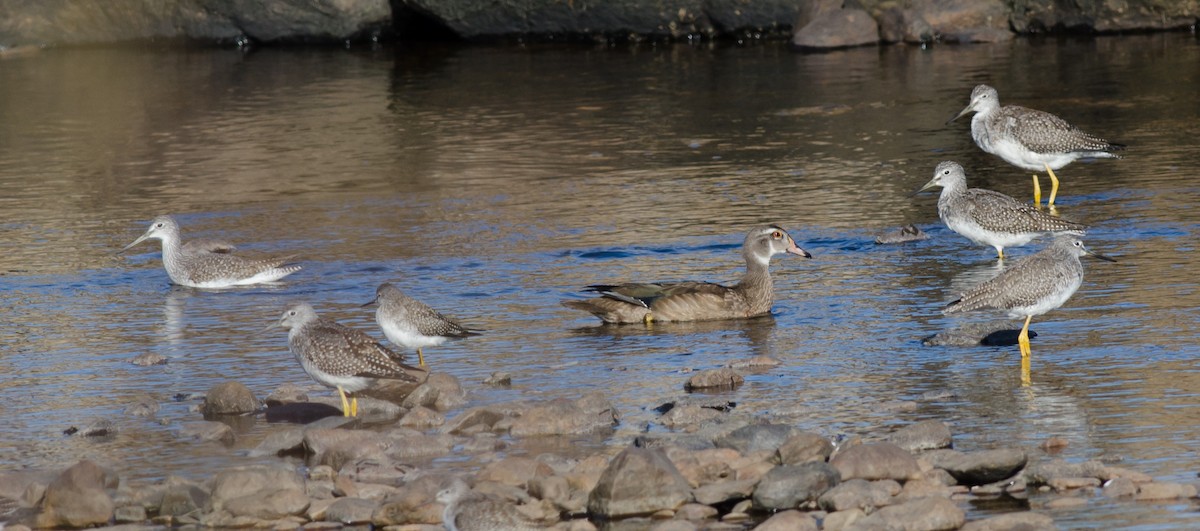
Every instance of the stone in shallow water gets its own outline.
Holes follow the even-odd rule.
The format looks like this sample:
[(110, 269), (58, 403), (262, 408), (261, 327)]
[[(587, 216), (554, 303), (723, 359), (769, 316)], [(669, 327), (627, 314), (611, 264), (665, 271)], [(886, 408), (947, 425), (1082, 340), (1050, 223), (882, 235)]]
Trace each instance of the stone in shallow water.
[(224, 423), (212, 421), (194, 421), (181, 424), (178, 434), (180, 438), (212, 442), (219, 442), (225, 445), (232, 445), (236, 439), (235, 433), (231, 427)]
[(1137, 500), (1160, 500), (1186, 498), (1192, 498), (1197, 496), (1197, 489), (1194, 485), (1175, 483), (1166, 483), (1152, 482), (1140, 485), (1137, 493), (1133, 496)]
[(831, 512), (842, 511), (856, 508), (870, 510), (886, 505), (891, 501), (892, 497), (901, 491), (900, 485), (893, 480), (886, 480), (871, 482), (861, 479), (851, 479), (837, 485), (821, 495), (817, 501), (820, 508)]
[(787, 510), (775, 514), (754, 528), (754, 531), (816, 531), (819, 529), (815, 519), (811, 516), (796, 510)]
[(115, 477), (90, 460), (83, 460), (64, 471), (48, 485), (42, 498), (35, 521), (38, 527), (59, 527), (80, 528), (107, 524), (114, 514), (114, 502), (105, 490), (108, 483), (115, 481)]
[(662, 450), (628, 447), (610, 461), (590, 494), (587, 506), (590, 513), (609, 518), (649, 514), (664, 509), (675, 509), (690, 499), (690, 486)]
[(840, 473), (843, 480), (858, 478), (869, 480), (890, 479), (901, 481), (917, 476), (920, 472), (920, 468), (915, 458), (907, 451), (891, 443), (881, 442), (863, 444), (850, 447), (840, 451), (831, 458), (830, 462)]
[(745, 379), (742, 375), (731, 369), (727, 368), (719, 368), (701, 371), (692, 375), (684, 385), (685, 390), (720, 389), (732, 389), (744, 384)]
[(160, 354), (151, 352), (147, 352), (138, 355), (131, 359), (130, 363), (140, 366), (144, 366), (163, 365), (168, 363), (168, 359)]
[(211, 388), (205, 396), (204, 404), (202, 408), (203, 414), (207, 417), (217, 415), (237, 415), (255, 412), (259, 407), (259, 402), (249, 388), (237, 381), (229, 381), (218, 384)]
[(797, 427), (781, 424), (751, 424), (734, 430), (723, 436), (717, 438), (714, 442), (718, 447), (735, 449), (744, 455), (757, 451), (776, 451), (793, 437), (802, 433)]
[[(1020, 330), (1014, 329), (1012, 321), (991, 321), (966, 323), (956, 328), (943, 331), (923, 339), (922, 344), (926, 346), (976, 346), (980, 345), (993, 346), (1012, 346), (1017, 344)], [(1032, 328), (1029, 332), (1029, 338), (1037, 338), (1037, 334)]]
[(805, 432), (801, 432), (793, 435), (784, 442), (777, 450), (779, 458), (781, 464), (785, 465), (800, 464), (808, 462), (826, 462), (833, 451), (833, 446), (826, 438), (816, 434)]
[(941, 450), (924, 454), (927, 459), (936, 467), (947, 471), (962, 485), (982, 485), (999, 481), (1011, 477), (1022, 469), (1028, 460), (1025, 452), (1015, 449), (996, 449), (966, 453), (949, 450)]
[(753, 502), (756, 507), (767, 509), (789, 509), (796, 508), (802, 503), (815, 500), (840, 482), (840, 473), (827, 463), (814, 462), (800, 465), (784, 465), (773, 468), (760, 480), (753, 494)]
[(158, 413), (160, 409), (159, 402), (149, 395), (143, 395), (135, 398), (127, 405), (124, 411), (125, 414), (137, 417), (152, 417)]
[(896, 244), (916, 241), (920, 241), (930, 238), (927, 234), (913, 224), (909, 224), (901, 227), (896, 228), (884, 233), (879, 234), (875, 239), (875, 244)]
[(887, 440), (910, 452), (951, 447), (952, 442), (952, 436), (948, 426), (943, 422), (936, 420), (927, 420), (903, 427), (890, 435)]
[(1026, 511), (1003, 514), (977, 521), (969, 522), (962, 527), (960, 531), (1052, 531), (1057, 529), (1051, 517), (1040, 513)]
[(918, 499), (882, 508), (853, 524), (853, 529), (886, 529), (921, 530), (950, 530), (959, 528), (965, 524), (965, 512), (949, 499), (936, 497)]

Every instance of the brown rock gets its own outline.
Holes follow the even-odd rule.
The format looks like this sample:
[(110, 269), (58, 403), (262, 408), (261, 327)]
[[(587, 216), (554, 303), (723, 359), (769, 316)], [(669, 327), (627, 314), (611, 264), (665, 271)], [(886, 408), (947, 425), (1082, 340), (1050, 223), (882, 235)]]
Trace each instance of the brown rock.
[(1197, 489), (1194, 485), (1175, 483), (1165, 483), (1153, 482), (1140, 485), (1137, 494), (1133, 497), (1137, 500), (1158, 500), (1188, 498), (1196, 497), (1197, 493)]
[(700, 371), (692, 375), (684, 385), (685, 390), (692, 390), (722, 388), (735, 388), (741, 385), (745, 382), (745, 378), (740, 374), (733, 370), (728, 368), (719, 368)]
[(214, 442), (218, 442), (228, 446), (233, 444), (236, 438), (233, 429), (228, 425), (221, 422), (211, 421), (196, 421), (183, 423), (180, 428), (179, 435), (181, 438), (201, 441)]
[(906, 426), (888, 436), (888, 441), (910, 452), (951, 447), (952, 442), (952, 436), (948, 426), (943, 422), (935, 420), (927, 420)]
[(879, 41), (878, 25), (870, 14), (861, 9), (843, 9), (817, 16), (807, 25), (796, 31), (792, 41), (794, 45), (801, 48), (824, 49), (841, 48), (873, 44)]
[(814, 433), (801, 432), (790, 437), (777, 450), (779, 460), (782, 465), (800, 464), (808, 462), (822, 462), (827, 461), (833, 450), (833, 445), (825, 438)]
[(760, 480), (753, 493), (753, 502), (756, 507), (768, 509), (789, 509), (796, 508), (802, 503), (816, 500), (822, 495), (840, 482), (840, 476), (837, 469), (824, 462), (811, 462), (800, 465), (784, 465), (773, 468)]
[(960, 531), (1052, 531), (1058, 529), (1049, 515), (1026, 511), (1024, 512), (1008, 513), (968, 523), (962, 527)]
[(210, 389), (206, 395), (202, 410), (205, 417), (217, 415), (237, 415), (251, 413), (257, 411), (260, 406), (253, 393), (244, 385), (235, 381), (228, 381), (216, 385)]
[(587, 507), (590, 513), (610, 518), (648, 514), (664, 509), (674, 510), (690, 499), (690, 490), (686, 480), (661, 450), (629, 447), (612, 459), (589, 496)]
[(346, 463), (364, 459), (383, 457), (391, 445), (390, 441), (380, 433), (362, 430), (309, 428), (303, 432), (304, 447), (316, 463), (329, 465), (335, 469), (339, 469)]
[(78, 528), (109, 524), (114, 514), (114, 502), (104, 488), (111, 481), (110, 474), (90, 460), (83, 460), (68, 468), (47, 486), (35, 520), (38, 527), (67, 527)]
[(922, 498), (882, 508), (851, 525), (850, 529), (902, 529), (906, 531), (932, 531), (957, 529), (965, 523), (965, 512), (949, 499), (933, 497), (935, 498)]
[(819, 528), (815, 519), (811, 516), (796, 510), (787, 510), (775, 514), (762, 523), (752, 529), (755, 531), (817, 531)]
[(886, 480), (871, 482), (860, 479), (851, 479), (837, 485), (821, 495), (817, 501), (820, 508), (830, 512), (842, 511), (857, 508), (869, 511), (888, 504), (893, 496), (901, 492), (901, 486), (893, 480)]
[(882, 442), (857, 445), (841, 451), (830, 460), (830, 464), (838, 470), (843, 480), (858, 478), (869, 480), (888, 479), (903, 481), (920, 474), (920, 468), (916, 460), (910, 453), (891, 443)]
[(617, 422), (618, 416), (615, 407), (599, 393), (591, 393), (577, 400), (556, 399), (533, 405), (512, 421), (509, 431), (514, 436), (579, 435), (612, 429)]
[(444, 424), (446, 420), (444, 415), (431, 409), (421, 406), (416, 406), (403, 416), (398, 422), (400, 426), (422, 429), (440, 426)]

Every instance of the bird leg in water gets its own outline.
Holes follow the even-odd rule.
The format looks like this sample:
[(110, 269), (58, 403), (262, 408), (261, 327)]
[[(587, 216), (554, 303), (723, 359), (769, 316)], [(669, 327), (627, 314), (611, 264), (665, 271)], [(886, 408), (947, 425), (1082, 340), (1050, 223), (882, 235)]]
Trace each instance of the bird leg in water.
[(350, 406), (343, 388), (339, 385), (337, 388), (342, 404), (343, 416), (352, 416), (350, 410)]
[(1035, 172), (1032, 177), (1033, 179), (1033, 189), (1034, 197), (1035, 201), (1034, 206), (1040, 208), (1041, 194), (1041, 190), (1038, 176)]
[(1028, 356), (1022, 356), (1021, 363), (1021, 381), (1023, 386), (1031, 386), (1031, 358)]
[(418, 347), (417, 351), (419, 360), (419, 366), (421, 367), (425, 367), (425, 363), (423, 359), (422, 347)]
[(350, 412), (350, 417), (357, 417), (357, 396), (351, 397)]
[(1046, 163), (1045, 166), (1052, 183), (1052, 188), (1051, 193), (1048, 200), (1047, 206), (1053, 207), (1059, 185), (1059, 181), (1052, 169)]
[(1023, 327), (1018, 337), (1018, 342), (1021, 354), (1023, 359), (1027, 359), (1031, 354), (1031, 349), (1028, 334), (1028, 330), (1032, 315), (1026, 317), (1026, 319)]

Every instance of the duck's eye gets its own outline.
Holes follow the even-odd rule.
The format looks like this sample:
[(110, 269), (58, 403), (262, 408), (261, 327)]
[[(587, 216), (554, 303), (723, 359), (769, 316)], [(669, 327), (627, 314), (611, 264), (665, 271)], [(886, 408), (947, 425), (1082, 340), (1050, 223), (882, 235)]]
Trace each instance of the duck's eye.
[(774, 239), (778, 239), (782, 238), (782, 234), (781, 231), (775, 231), (771, 234)]

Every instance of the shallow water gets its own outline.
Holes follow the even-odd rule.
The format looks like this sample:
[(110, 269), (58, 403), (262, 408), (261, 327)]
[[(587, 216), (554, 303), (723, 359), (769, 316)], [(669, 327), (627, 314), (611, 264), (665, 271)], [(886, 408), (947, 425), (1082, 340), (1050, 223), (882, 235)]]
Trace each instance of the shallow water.
[[(1191, 34), (1033, 40), (991, 45), (868, 48), (804, 56), (781, 46), (508, 47), (326, 50), (298, 49), (167, 51), (148, 49), (58, 50), (0, 61), (0, 323), (0, 468), (58, 466), (90, 455), (135, 478), (206, 474), (213, 468), (241, 462), (270, 426), (249, 421), (233, 449), (178, 440), (179, 424), (201, 418), (184, 396), (235, 378), (262, 396), (286, 382), (322, 393), (287, 352), (283, 331), (255, 336), (292, 300), (309, 300), (323, 313), (381, 336), (365, 303), (384, 280), (487, 333), (425, 352), (432, 366), (460, 377), (475, 404), (602, 391), (619, 406), (623, 422), (607, 442), (620, 443), (657, 426), (652, 408), (681, 396), (685, 372), (762, 354), (784, 362), (720, 397), (827, 435), (878, 434), (928, 417), (950, 421), (959, 450), (1018, 444), (1032, 452), (1051, 435), (1067, 438), (1066, 459), (1106, 458), (1164, 480), (1195, 481), (1200, 419), (1197, 328), (1200, 297), (1192, 263), (1200, 201), (1194, 140), (1200, 133), (1200, 46)], [(1033, 384), (1021, 386), (1016, 347), (924, 348), (920, 339), (965, 321), (995, 319), (994, 313), (946, 317), (938, 311), (958, 290), (995, 273), (994, 250), (974, 246), (937, 222), (935, 194), (908, 197), (944, 158), (964, 163), (970, 184), (1028, 198), (1030, 177), (973, 146), (966, 120), (945, 125), (981, 81), (996, 85), (1003, 101), (1057, 112), (1080, 127), (1132, 146), (1124, 160), (1080, 161), (1061, 170), (1060, 214), (1093, 225), (1087, 243), (1120, 262), (1086, 261), (1086, 283), (1066, 306), (1034, 320)], [(777, 296), (773, 318), (745, 322), (610, 328), (557, 304), (586, 284), (627, 280), (735, 280), (742, 269), (737, 249), (750, 225), (782, 223), (815, 258), (779, 257), (773, 265)], [(154, 244), (114, 255), (160, 213), (176, 214), (188, 237), (219, 237), (239, 244), (239, 253), (301, 253), (305, 268), (280, 285), (214, 292), (171, 287)], [(1061, 527), (1119, 526), (1153, 529), (1200, 525), (1192, 503), (1136, 504), (1094, 500), (1082, 509), (1052, 512)], [(94, 442), (61, 434), (94, 418), (114, 418), (121, 430), (114, 438)], [(913, 222), (933, 236), (922, 243), (877, 247), (875, 234)], [(125, 405), (148, 393), (164, 406), (153, 421), (121, 414)], [(514, 373), (515, 387), (497, 390), (478, 383), (496, 369)], [(168, 365), (138, 368), (128, 360), (149, 351), (169, 357)], [(1036, 244), (1011, 250), (1012, 259), (1034, 252)]]

